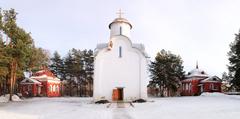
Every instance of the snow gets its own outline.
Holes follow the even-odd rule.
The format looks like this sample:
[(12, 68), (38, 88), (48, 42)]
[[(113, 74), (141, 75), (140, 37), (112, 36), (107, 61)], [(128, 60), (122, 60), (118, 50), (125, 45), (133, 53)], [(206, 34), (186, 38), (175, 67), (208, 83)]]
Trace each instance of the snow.
[(206, 92), (204, 93), (202, 93), (201, 96), (225, 96), (225, 94), (223, 93), (213, 92), (215, 93)]
[[(0, 103), (5, 103), (9, 101), (10, 95), (11, 94), (7, 94), (4, 96), (5, 95), (0, 96)], [(18, 96), (14, 94), (12, 97), (12, 101), (22, 101)]]
[[(158, 98), (149, 98), (149, 102), (145, 103), (134, 103), (134, 108), (128, 104), (124, 104), (126, 108), (118, 108), (117, 104), (113, 104), (108, 108), (109, 104), (95, 104), (92, 102), (93, 98), (73, 98), (69, 97), (49, 98), (46, 97), (42, 98), (33, 98), (18, 102), (0, 103), (0, 118), (3, 119), (239, 119), (240, 111), (240, 95), (227, 95), (216, 93), (209, 94), (204, 94), (204, 96), (180, 97)], [(122, 104), (121, 107), (125, 107)]]
[(8, 97), (6, 96), (0, 96), (0, 103), (7, 102), (9, 101), (9, 95)]

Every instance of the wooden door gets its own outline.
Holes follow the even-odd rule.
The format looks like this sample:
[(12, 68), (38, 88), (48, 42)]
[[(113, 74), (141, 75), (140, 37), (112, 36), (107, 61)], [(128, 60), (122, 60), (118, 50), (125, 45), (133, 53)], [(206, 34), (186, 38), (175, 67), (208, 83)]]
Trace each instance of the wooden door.
[(113, 89), (112, 98), (113, 101), (120, 101), (124, 99), (123, 90), (123, 88), (116, 88), (118, 89)]

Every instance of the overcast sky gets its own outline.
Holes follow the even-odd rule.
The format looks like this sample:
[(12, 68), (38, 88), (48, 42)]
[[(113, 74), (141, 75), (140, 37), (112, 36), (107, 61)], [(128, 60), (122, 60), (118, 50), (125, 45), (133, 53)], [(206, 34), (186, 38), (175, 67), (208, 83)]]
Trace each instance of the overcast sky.
[(0, 0), (0, 7), (3, 9), (8, 9), (13, 8), (19, 13), (17, 23), (28, 32), (31, 32), (37, 46), (48, 50), (52, 53), (57, 50), (63, 57), (71, 48), (84, 49), (94, 49), (98, 43), (109, 42), (109, 31), (108, 26), (111, 21), (117, 17), (116, 13), (120, 8), (125, 13), (123, 17), (129, 20), (133, 27), (131, 34), (131, 40), (135, 43), (142, 43), (144, 44), (149, 55), (154, 59), (156, 53), (162, 49), (169, 50), (173, 53), (181, 56), (184, 62), (185, 71), (188, 71), (194, 68), (197, 60), (199, 63), (199, 67), (211, 75), (217, 75), (221, 77), (222, 72), (227, 71), (228, 58), (227, 53), (229, 50), (229, 45), (234, 39), (234, 34), (239, 32), (240, 24), (240, 0), (37, 0)]

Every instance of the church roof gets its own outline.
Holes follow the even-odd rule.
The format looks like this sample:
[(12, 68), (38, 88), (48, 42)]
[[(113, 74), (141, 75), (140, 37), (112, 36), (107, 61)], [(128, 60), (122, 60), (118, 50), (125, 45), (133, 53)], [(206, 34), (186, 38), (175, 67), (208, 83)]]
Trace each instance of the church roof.
[(145, 46), (142, 44), (135, 44), (137, 43), (133, 44), (132, 43), (132, 47), (137, 49), (143, 53), (145, 57), (149, 58), (148, 54), (145, 52)]
[(109, 28), (111, 29), (111, 25), (114, 23), (125, 23), (130, 25), (130, 28), (132, 28), (132, 26), (128, 20), (124, 18), (120, 17), (122, 18), (117, 18), (113, 20), (114, 21), (109, 24)]
[(194, 77), (205, 78), (209, 77), (209, 76), (205, 71), (198, 68), (198, 64), (195, 69), (194, 69), (189, 72), (188, 73), (186, 76), (186, 78), (190, 78)]
[[(145, 46), (142, 44), (138, 44), (134, 43), (133, 45), (132, 43), (132, 47), (138, 50), (147, 58), (149, 58), (149, 56), (145, 51)], [(106, 43), (101, 43), (96, 45), (98, 46), (95, 48), (94, 56), (96, 56), (99, 51), (103, 49), (108, 47), (108, 44)]]
[(108, 47), (108, 44), (106, 43), (99, 43), (101, 44), (97, 44), (97, 46), (95, 50), (102, 49)]

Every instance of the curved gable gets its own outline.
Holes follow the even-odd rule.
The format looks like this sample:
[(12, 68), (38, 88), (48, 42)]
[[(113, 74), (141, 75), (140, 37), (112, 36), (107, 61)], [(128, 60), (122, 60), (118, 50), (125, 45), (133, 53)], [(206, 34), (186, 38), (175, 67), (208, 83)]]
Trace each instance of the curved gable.
[[(131, 49), (139, 54), (142, 54), (145, 58), (149, 58), (148, 54), (145, 52), (145, 48), (143, 44), (133, 44), (129, 38), (123, 35), (117, 35), (113, 37), (109, 40), (111, 40), (113, 44), (113, 46), (111, 50), (115, 48), (120, 46), (121, 45), (126, 48), (130, 50)], [(94, 56), (97, 56), (100, 52), (104, 52), (111, 51), (108, 48), (108, 44), (106, 43), (100, 43), (102, 44), (98, 44), (95, 50)]]

